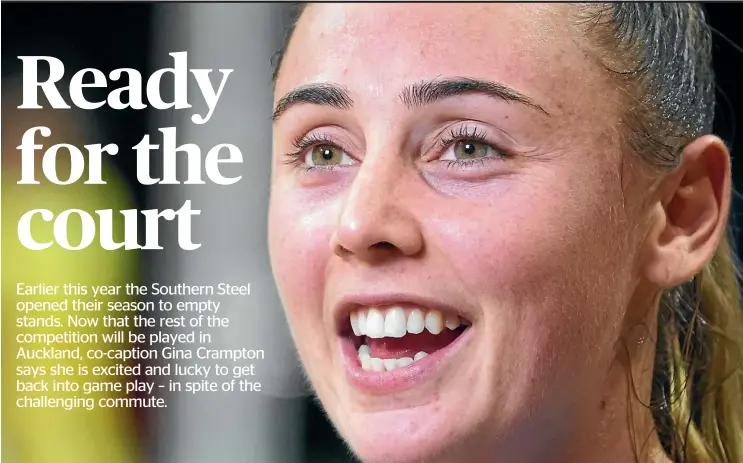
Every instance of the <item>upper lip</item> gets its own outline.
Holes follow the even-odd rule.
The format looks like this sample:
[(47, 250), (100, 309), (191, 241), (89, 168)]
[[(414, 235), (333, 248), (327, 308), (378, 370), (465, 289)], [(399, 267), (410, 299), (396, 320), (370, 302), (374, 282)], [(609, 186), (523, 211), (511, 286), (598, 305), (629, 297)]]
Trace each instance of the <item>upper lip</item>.
[(445, 303), (440, 300), (425, 296), (408, 293), (357, 293), (342, 295), (333, 306), (333, 312), (337, 324), (341, 326), (349, 319), (350, 313), (361, 308), (394, 306), (399, 305), (415, 306), (422, 309), (431, 310), (436, 310), (446, 313), (456, 314), (470, 321), (471, 319), (466, 312), (463, 312), (462, 308)]

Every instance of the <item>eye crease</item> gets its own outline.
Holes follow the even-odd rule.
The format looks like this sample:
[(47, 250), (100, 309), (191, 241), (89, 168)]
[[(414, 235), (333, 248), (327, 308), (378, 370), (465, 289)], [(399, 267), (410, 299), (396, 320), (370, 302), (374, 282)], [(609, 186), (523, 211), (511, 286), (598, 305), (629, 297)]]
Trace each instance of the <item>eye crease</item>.
[[(492, 142), (484, 129), (468, 125), (463, 125), (449, 129), (447, 135), (439, 135), (433, 147), (431, 152), (421, 154), (421, 162), (428, 163), (444, 162), (449, 167), (459, 168), (466, 170), (490, 161), (502, 161), (510, 156), (507, 152)], [(305, 171), (312, 170), (334, 170), (344, 167), (359, 164), (359, 160), (349, 154), (334, 137), (326, 133), (312, 133), (293, 141), (295, 151), (285, 154), (286, 163)]]
[(489, 141), (488, 135), (482, 130), (478, 131), (478, 127), (472, 127), (465, 125), (455, 129), (450, 129), (448, 137), (440, 139), (440, 149), (445, 152), (436, 159), (449, 162), (450, 167), (452, 162), (457, 162), (464, 161), (466, 166), (466, 161), (477, 160), (484, 160), (484, 158), (492, 158), (495, 160), (509, 156), (502, 150)]

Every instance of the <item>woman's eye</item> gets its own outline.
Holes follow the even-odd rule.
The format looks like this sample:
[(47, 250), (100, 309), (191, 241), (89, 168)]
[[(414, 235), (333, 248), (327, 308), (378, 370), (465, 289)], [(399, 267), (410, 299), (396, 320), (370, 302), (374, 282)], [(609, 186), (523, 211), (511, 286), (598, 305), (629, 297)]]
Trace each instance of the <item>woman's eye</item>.
[(478, 158), (491, 157), (497, 155), (494, 149), (486, 143), (474, 140), (460, 140), (451, 145), (440, 159), (452, 161), (457, 160), (477, 159)]
[(332, 145), (317, 145), (312, 148), (306, 157), (306, 164), (312, 166), (331, 166), (352, 164), (353, 162), (352, 158), (340, 148)]

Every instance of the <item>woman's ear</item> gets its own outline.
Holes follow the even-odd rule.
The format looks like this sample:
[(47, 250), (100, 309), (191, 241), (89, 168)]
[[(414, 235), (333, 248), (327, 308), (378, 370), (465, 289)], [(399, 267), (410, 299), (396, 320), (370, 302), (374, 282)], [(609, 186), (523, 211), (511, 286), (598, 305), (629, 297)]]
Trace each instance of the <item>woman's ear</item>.
[(661, 196), (653, 206), (651, 217), (651, 231), (647, 237), (644, 265), (645, 277), (660, 288), (670, 288), (686, 282), (699, 272), (712, 257), (727, 228), (731, 194), (731, 170), (729, 150), (717, 136), (707, 135), (692, 142), (684, 149), (680, 165), (661, 182), (659, 190)]

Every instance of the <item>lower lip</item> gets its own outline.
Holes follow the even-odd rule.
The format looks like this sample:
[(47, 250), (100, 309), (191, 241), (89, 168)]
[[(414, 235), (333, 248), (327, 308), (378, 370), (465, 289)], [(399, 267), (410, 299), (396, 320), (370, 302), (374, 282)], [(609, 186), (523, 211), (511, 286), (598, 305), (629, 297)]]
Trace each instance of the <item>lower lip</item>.
[(412, 388), (430, 377), (435, 375), (437, 371), (444, 368), (446, 363), (468, 342), (472, 335), (473, 328), (471, 325), (449, 345), (405, 367), (401, 367), (390, 371), (381, 372), (367, 371), (362, 368), (357, 351), (351, 339), (343, 338), (339, 340), (344, 369), (351, 385), (365, 392), (381, 394), (401, 391)]

